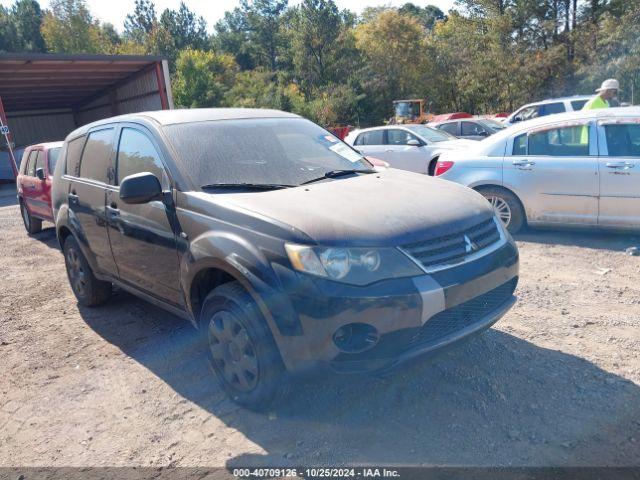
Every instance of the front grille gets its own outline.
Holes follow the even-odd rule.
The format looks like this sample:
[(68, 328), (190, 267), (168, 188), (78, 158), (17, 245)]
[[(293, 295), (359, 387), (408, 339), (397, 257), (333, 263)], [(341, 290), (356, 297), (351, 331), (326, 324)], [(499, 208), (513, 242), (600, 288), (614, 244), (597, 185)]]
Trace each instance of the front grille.
[(494, 219), (490, 218), (465, 230), (443, 236), (402, 246), (401, 248), (428, 270), (433, 270), (443, 266), (460, 263), (469, 255), (479, 252), (500, 240), (500, 234)]
[(431, 343), (474, 324), (509, 300), (515, 289), (517, 282), (517, 276), (511, 280), (488, 292), (439, 313), (430, 318), (411, 339), (408, 348), (423, 344)]

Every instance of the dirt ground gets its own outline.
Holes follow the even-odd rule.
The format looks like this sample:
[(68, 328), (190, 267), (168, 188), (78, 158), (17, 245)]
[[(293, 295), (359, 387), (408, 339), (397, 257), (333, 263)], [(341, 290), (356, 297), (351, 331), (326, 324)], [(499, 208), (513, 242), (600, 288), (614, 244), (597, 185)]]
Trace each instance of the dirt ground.
[(521, 254), (521, 276), (516, 307), (492, 329), (468, 343), (437, 358), (418, 362), (391, 377), (330, 377), (311, 379), (297, 385), (289, 402), (268, 414), (254, 414), (232, 404), (208, 378), (209, 372), (195, 346), (197, 335), (189, 324), (127, 294), (118, 292), (107, 306), (94, 309), (79, 308), (69, 287), (52, 228), (30, 238), (24, 231), (14, 196), (0, 198), (0, 236), (2, 284), (0, 305), (0, 466), (207, 466), (381, 464), (410, 465), (603, 465), (640, 466), (640, 257), (625, 256), (624, 248), (640, 244), (639, 236), (576, 232), (529, 232), (517, 238)]

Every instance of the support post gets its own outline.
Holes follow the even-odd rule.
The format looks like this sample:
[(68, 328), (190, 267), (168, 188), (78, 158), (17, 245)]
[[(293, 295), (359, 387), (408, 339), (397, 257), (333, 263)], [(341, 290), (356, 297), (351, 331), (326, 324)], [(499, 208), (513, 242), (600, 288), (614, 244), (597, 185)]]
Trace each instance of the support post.
[[(12, 170), (15, 178), (17, 179), (18, 173), (18, 168), (16, 160), (13, 151), (13, 144), (12, 135), (9, 130), (9, 133), (4, 133), (4, 135), (9, 153), (9, 157)], [(0, 126), (8, 128), (8, 123), (3, 104), (1, 95), (0, 97)]]
[(160, 62), (156, 62), (155, 66), (157, 83), (159, 91), (161, 102), (161, 108), (166, 111), (169, 107), (166, 90), (165, 89), (165, 84), (163, 71)]

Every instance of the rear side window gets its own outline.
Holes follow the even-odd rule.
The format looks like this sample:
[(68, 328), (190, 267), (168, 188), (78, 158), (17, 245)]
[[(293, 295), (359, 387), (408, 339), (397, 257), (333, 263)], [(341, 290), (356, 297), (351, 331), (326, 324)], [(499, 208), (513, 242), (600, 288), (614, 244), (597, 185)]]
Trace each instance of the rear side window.
[(406, 145), (411, 140), (415, 140), (420, 141), (414, 135), (404, 130), (396, 129), (391, 129), (387, 131), (387, 144), (392, 145)]
[(133, 174), (144, 172), (152, 172), (158, 179), (165, 189), (168, 185), (168, 179), (160, 157), (151, 140), (142, 132), (138, 130), (130, 128), (123, 128), (120, 138), (117, 160), (117, 180), (118, 184), (126, 177)]
[(48, 162), (49, 172), (52, 176), (53, 175), (55, 168), (56, 165), (60, 154), (61, 148), (53, 148), (55, 149), (50, 149), (48, 152)]
[(461, 133), (464, 137), (465, 135), (469, 136), (477, 136), (487, 132), (484, 128), (478, 124), (473, 122), (463, 121), (465, 122), (461, 122)]
[(612, 124), (604, 126), (608, 152), (608, 156), (621, 157), (640, 157), (640, 123), (629, 123), (627, 124)]
[(82, 136), (70, 141), (67, 145), (66, 168), (65, 170), (66, 174), (73, 176), (78, 176), (79, 172), (79, 168), (80, 158), (86, 137)]
[(107, 183), (108, 179), (109, 160), (111, 155), (114, 132), (114, 128), (92, 131), (88, 136), (86, 144), (83, 151), (80, 167), (80, 177)]
[(26, 174), (28, 161), (29, 154), (30, 152), (26, 150), (23, 153), (20, 163), (20, 173), (24, 175)]
[(384, 130), (374, 130), (372, 131), (365, 132), (359, 135), (356, 141), (356, 145), (384, 145)]
[(525, 107), (517, 113), (514, 117), (514, 121), (524, 121), (535, 118), (540, 117), (541, 107), (537, 105), (533, 106)]
[(39, 150), (37, 153), (36, 161), (35, 170), (41, 169), (45, 170), (45, 174), (46, 173), (45, 166), (45, 153), (43, 150)]
[(542, 115), (549, 115), (558, 113), (562, 113), (566, 111), (563, 103), (552, 103), (548, 104), (543, 105), (543, 111)]
[(454, 123), (448, 123), (437, 126), (437, 128), (451, 134), (452, 135), (456, 136), (458, 135), (457, 126), (457, 122), (452, 122)]
[(589, 130), (588, 126), (572, 126), (568, 127), (556, 128), (529, 134), (528, 155), (538, 155), (560, 157), (585, 156), (589, 156)]
[(36, 162), (37, 152), (36, 150), (31, 150), (29, 154), (24, 172), (26, 176), (35, 176), (35, 166)]
[(582, 109), (587, 102), (588, 100), (586, 99), (584, 100), (577, 100), (571, 101), (571, 104), (574, 111), (578, 111)]

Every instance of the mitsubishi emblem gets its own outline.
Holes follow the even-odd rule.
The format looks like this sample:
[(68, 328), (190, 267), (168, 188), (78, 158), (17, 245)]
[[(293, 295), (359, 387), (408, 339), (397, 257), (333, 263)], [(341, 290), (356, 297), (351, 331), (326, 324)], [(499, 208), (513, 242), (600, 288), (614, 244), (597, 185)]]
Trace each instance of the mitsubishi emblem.
[(469, 237), (465, 234), (464, 236), (465, 246), (465, 250), (467, 254), (474, 252), (478, 250), (478, 245), (474, 242), (471, 241)]

